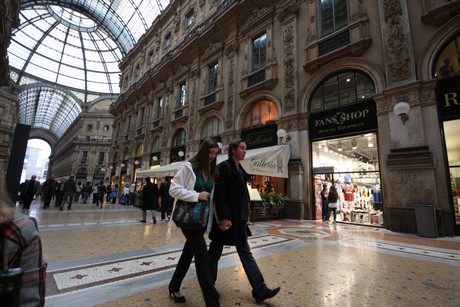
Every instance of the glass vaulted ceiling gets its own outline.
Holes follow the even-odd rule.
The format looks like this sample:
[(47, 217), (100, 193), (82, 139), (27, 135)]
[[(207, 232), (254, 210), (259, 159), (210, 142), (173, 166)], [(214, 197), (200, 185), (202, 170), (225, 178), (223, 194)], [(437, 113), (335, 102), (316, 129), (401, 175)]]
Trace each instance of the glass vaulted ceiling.
[(21, 86), (22, 91), (19, 96), (20, 102), (20, 122), (38, 128), (48, 130), (59, 138), (80, 113), (83, 106), (102, 96), (110, 96), (119, 94), (119, 62), (134, 46), (138, 40), (146, 31), (156, 17), (169, 2), (169, 0), (59, 0), (55, 1), (23, 0), (21, 4), (20, 19), (20, 27), (14, 30), (8, 53), (11, 77), (16, 84)]

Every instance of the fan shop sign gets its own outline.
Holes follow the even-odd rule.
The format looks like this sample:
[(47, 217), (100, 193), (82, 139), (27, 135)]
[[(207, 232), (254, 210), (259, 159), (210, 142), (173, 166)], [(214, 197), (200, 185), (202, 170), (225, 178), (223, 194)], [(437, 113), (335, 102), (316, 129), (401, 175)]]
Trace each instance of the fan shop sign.
[(320, 113), (312, 114), (309, 121), (309, 131), (311, 140), (318, 139), (323, 139), (329, 137), (352, 134), (368, 131), (376, 130), (377, 128), (376, 106), (374, 101), (370, 101), (363, 103), (350, 105)]

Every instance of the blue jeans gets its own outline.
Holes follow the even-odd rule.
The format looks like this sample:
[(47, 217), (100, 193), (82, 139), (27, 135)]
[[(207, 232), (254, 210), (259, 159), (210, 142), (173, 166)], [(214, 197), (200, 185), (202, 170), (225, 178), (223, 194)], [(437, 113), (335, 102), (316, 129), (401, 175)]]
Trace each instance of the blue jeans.
[(199, 282), (206, 305), (208, 307), (220, 306), (220, 305), (211, 275), (209, 264), (209, 258), (207, 250), (206, 242), (203, 235), (203, 230), (195, 230), (181, 229), (186, 239), (181, 255), (169, 285), (169, 292), (179, 292), (180, 290), (181, 284), (190, 266), (193, 257), (195, 257), (195, 264), (197, 277)]

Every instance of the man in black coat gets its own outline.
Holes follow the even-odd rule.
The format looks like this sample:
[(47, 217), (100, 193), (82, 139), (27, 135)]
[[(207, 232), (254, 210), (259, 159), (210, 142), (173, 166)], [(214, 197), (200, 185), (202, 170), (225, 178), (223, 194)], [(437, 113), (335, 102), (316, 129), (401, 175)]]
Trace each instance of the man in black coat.
[(45, 209), (49, 208), (52, 199), (55, 194), (56, 186), (57, 184), (55, 180), (53, 175), (50, 175), (50, 176), (43, 184), (41, 191), (44, 198), (44, 204), (43, 209)]
[(171, 177), (166, 175), (165, 180), (165, 181), (160, 184), (160, 188), (159, 191), (161, 199), (161, 220), (165, 220), (166, 216), (169, 220), (171, 212), (170, 203), (172, 198), (170, 197), (169, 192), (170, 187), (171, 183)]
[(29, 213), (31, 204), (35, 196), (38, 195), (40, 185), (38, 181), (36, 181), (36, 175), (32, 175), (30, 180), (26, 180), (22, 190), (21, 189), (21, 194), (23, 197), (23, 211), (26, 215)]
[(158, 197), (159, 199), (159, 191), (157, 185), (151, 182), (150, 177), (145, 178), (146, 183), (142, 190), (142, 220), (139, 222), (146, 223), (147, 214), (146, 210), (151, 210), (153, 223), (156, 224), (157, 220), (156, 219), (156, 211), (159, 207)]
[(235, 246), (248, 279), (253, 289), (251, 294), (258, 303), (275, 296), (280, 290), (280, 288), (270, 289), (266, 286), (263, 276), (253, 256), (248, 243), (248, 235), (251, 235), (247, 222), (249, 213), (249, 195), (247, 187), (247, 183), (249, 176), (239, 163), (244, 159), (246, 152), (246, 142), (240, 139), (230, 142), (228, 149), (229, 159), (219, 164), (219, 176), (216, 183), (214, 197), (219, 224), (215, 220), (209, 237), (212, 241), (209, 248), (209, 252), (211, 272), (214, 283), (217, 277), (218, 262), (222, 254), (224, 244)]
[(76, 183), (73, 176), (69, 176), (71, 177), (65, 182), (64, 187), (64, 195), (62, 200), (60, 204), (60, 210), (63, 211), (63, 207), (67, 201), (67, 210), (71, 210), (72, 202), (73, 202), (76, 191)]

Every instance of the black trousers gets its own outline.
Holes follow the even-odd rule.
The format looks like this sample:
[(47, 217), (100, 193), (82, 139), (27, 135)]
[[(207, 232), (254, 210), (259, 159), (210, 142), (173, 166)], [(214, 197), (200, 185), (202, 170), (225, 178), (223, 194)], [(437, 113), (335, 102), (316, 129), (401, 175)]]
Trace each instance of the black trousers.
[(326, 201), (327, 202), (322, 201), (322, 220), (324, 221), (328, 220), (328, 212), (329, 214), (328, 208), (329, 210), (328, 206), (328, 202)]
[[(163, 198), (162, 196), (161, 213), (161, 219), (163, 220), (168, 218), (171, 214), (170, 209), (170, 205), (171, 199), (169, 198)], [(164, 203), (163, 200), (163, 199), (165, 199)]]
[(203, 235), (204, 235), (203, 230), (195, 230), (181, 229), (186, 239), (182, 252), (171, 280), (169, 284), (169, 292), (179, 292), (180, 290), (181, 284), (191, 264), (193, 257), (195, 257), (195, 264), (197, 276), (205, 303), (207, 307), (221, 306), (214, 287), (209, 265), (209, 258), (207, 250), (206, 242)]
[[(246, 234), (242, 234), (242, 238), (239, 241), (235, 246), (239, 257), (252, 288), (252, 295), (254, 299), (259, 300), (264, 295), (267, 288), (262, 274), (253, 256), (248, 243)], [(214, 283), (217, 279), (218, 266), (218, 262), (221, 257), (223, 249), (223, 245), (212, 240), (209, 247), (209, 254), (211, 275)], [(240, 229), (246, 229), (246, 226), (245, 226)]]

